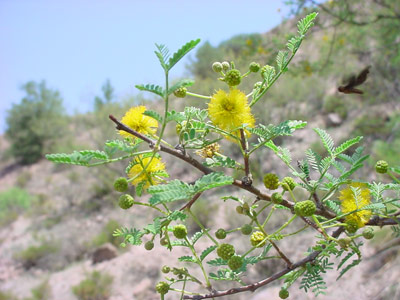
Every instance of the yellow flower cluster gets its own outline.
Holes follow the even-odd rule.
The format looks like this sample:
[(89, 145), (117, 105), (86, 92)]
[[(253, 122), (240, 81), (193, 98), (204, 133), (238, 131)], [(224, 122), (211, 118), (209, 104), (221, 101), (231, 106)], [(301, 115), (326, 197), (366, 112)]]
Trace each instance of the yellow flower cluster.
[[(371, 203), (370, 197), (371, 199), (370, 191), (365, 183), (354, 182), (349, 186), (340, 192), (339, 198), (342, 202), (341, 205), (341, 209), (343, 213), (348, 213), (358, 209), (359, 211), (350, 214), (345, 217), (346, 221), (352, 223), (356, 224), (359, 228), (364, 226), (370, 218), (372, 213), (371, 210), (360, 210)], [(357, 199), (351, 188), (360, 188), (360, 195)]]
[(204, 158), (212, 158), (215, 154), (219, 152), (220, 148), (219, 144), (215, 143), (213, 143), (201, 149), (198, 150), (197, 149), (195, 153), (200, 156)]
[(155, 157), (151, 158), (152, 157), (147, 157), (143, 158), (143, 155), (139, 155), (134, 160), (128, 174), (129, 178), (135, 178), (131, 182), (134, 186), (142, 182), (145, 182), (143, 188), (147, 188), (151, 185), (161, 184), (162, 180), (160, 176), (160, 172), (165, 172), (165, 164), (159, 158)]
[[(143, 114), (146, 110), (146, 106), (136, 106), (138, 107), (133, 107), (128, 111), (126, 113), (122, 119), (121, 122), (132, 129), (142, 134), (148, 134), (152, 135), (155, 134), (158, 124), (157, 120)], [(120, 129), (119, 134), (124, 137), (131, 138), (134, 136)]]
[[(240, 132), (236, 129), (244, 124), (248, 127), (254, 127), (255, 121), (248, 104), (246, 95), (238, 89), (233, 89), (228, 93), (222, 90), (217, 91), (212, 97), (208, 105), (209, 116), (214, 125), (239, 137), (240, 137)], [(248, 136), (251, 134), (247, 131), (245, 131)]]

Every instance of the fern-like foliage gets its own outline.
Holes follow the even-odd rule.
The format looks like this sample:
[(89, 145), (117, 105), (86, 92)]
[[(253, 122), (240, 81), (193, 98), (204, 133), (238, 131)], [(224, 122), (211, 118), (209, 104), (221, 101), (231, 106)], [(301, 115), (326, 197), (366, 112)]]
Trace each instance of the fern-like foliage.
[(180, 80), (168, 89), (168, 95), (172, 94), (173, 92), (182, 87), (188, 87), (193, 85), (194, 83), (194, 81), (190, 79), (182, 79), (184, 80)]
[(279, 69), (279, 71), (284, 71), (285, 67), (286, 69), (286, 65), (288, 62), (289, 56), (289, 52), (287, 51), (281, 51), (283, 50), (279, 51), (276, 58), (276, 62)]
[(113, 236), (118, 237), (123, 237), (124, 241), (132, 245), (140, 245), (142, 244), (142, 240), (141, 239), (144, 234), (145, 233), (135, 228), (131, 229), (126, 228), (122, 227), (124, 228), (117, 229), (113, 232)]
[(152, 118), (156, 120), (160, 123), (164, 122), (163, 121), (163, 118), (155, 111), (149, 110), (145, 110), (143, 114)]
[(144, 85), (135, 85), (136, 88), (142, 91), (145, 91), (153, 93), (163, 98), (165, 94), (165, 93), (162, 87), (157, 85), (151, 84), (148, 84)]
[(212, 246), (211, 246), (207, 248), (202, 252), (200, 256), (200, 260), (203, 261), (208, 255), (214, 251), (217, 247), (218, 246), (214, 245)]
[(153, 196), (149, 199), (150, 205), (157, 205), (157, 204), (192, 198), (196, 194), (203, 191), (217, 187), (232, 184), (233, 178), (224, 174), (219, 172), (215, 172), (204, 176), (197, 180), (194, 185), (189, 185), (182, 181), (178, 180), (172, 180), (167, 184), (161, 185), (157, 185), (149, 187), (148, 192)]
[(109, 156), (103, 151), (95, 150), (83, 150), (81, 151), (75, 151), (70, 154), (61, 153), (57, 154), (47, 154), (46, 159), (53, 162), (58, 163), (78, 165), (85, 166), (90, 166), (90, 163), (93, 159), (99, 161), (103, 161), (105, 162), (109, 160)]
[(319, 136), (325, 148), (328, 152), (329, 154), (333, 156), (334, 147), (334, 143), (332, 137), (324, 130), (319, 128), (315, 128), (314, 130)]
[(299, 34), (302, 36), (306, 34), (309, 29), (314, 25), (314, 21), (318, 14), (319, 13), (314, 12), (308, 15), (304, 18), (299, 21), (297, 25)]
[(169, 57), (169, 50), (165, 45), (161, 44), (155, 44), (157, 51), (155, 51), (155, 53), (162, 67), (166, 72), (168, 69), (167, 61)]
[(287, 165), (290, 165), (291, 159), (292, 161), (291, 155), (289, 149), (280, 147), (281, 146), (277, 146), (272, 142), (274, 141), (269, 141), (264, 145), (266, 146), (272, 150), (273, 150), (276, 155)]
[(189, 52), (198, 44), (200, 43), (200, 39), (195, 39), (197, 40), (192, 40), (187, 43), (180, 48), (177, 52), (175, 52), (169, 60), (166, 70), (169, 70), (180, 60)]

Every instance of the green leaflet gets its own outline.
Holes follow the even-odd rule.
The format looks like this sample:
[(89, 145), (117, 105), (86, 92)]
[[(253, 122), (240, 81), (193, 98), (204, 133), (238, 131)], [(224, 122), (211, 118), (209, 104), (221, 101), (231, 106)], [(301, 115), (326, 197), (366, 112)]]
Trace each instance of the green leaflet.
[(212, 246), (211, 246), (206, 249), (202, 252), (200, 256), (200, 260), (203, 261), (208, 255), (214, 251), (217, 247), (216, 245)]
[(157, 204), (192, 198), (196, 194), (200, 192), (220, 186), (228, 185), (233, 182), (233, 178), (224, 174), (219, 172), (215, 172), (204, 176), (197, 180), (194, 185), (189, 185), (179, 180), (173, 180), (168, 183), (169, 184), (157, 185), (149, 187), (148, 192), (153, 196), (149, 199), (150, 205), (157, 205)]
[(109, 158), (107, 154), (103, 151), (95, 150), (84, 150), (80, 151), (75, 151), (70, 154), (61, 153), (57, 154), (48, 154), (44, 157), (50, 161), (57, 163), (71, 164), (85, 166), (89, 166), (92, 159), (95, 159), (101, 161), (107, 161)]
[(284, 67), (285, 68), (289, 58), (289, 53), (288, 51), (284, 51), (280, 50), (276, 58), (276, 62), (279, 69), (279, 71), (284, 71)]
[(188, 79), (182, 79), (184, 80), (180, 80), (171, 87), (170, 87), (168, 91), (168, 95), (172, 94), (173, 92), (182, 87), (188, 87), (193, 85), (194, 84), (194, 80)]
[(299, 21), (297, 25), (298, 29), (298, 31), (301, 36), (306, 34), (309, 29), (314, 25), (314, 19), (317, 17), (318, 13), (314, 12), (308, 15), (304, 18)]
[(174, 53), (170, 59), (169, 58), (168, 65), (166, 66), (166, 70), (169, 70), (180, 60), (189, 52), (199, 43), (200, 43), (200, 39), (195, 39), (197, 40), (192, 40), (187, 43), (181, 47), (178, 51)]
[(163, 118), (155, 111), (150, 110), (146, 110), (143, 114), (152, 118), (156, 120), (160, 123), (164, 122), (163, 121)]
[(162, 87), (157, 85), (152, 84), (149, 84), (145, 85), (135, 85), (136, 88), (142, 91), (145, 91), (153, 93), (163, 98), (164, 96), (164, 91)]

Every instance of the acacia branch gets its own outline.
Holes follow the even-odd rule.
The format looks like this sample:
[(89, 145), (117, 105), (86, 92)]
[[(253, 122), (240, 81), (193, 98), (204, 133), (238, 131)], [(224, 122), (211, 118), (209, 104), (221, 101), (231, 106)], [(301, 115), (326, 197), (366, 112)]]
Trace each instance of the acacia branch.
[[(209, 294), (201, 295), (188, 295), (184, 296), (184, 299), (189, 299), (196, 300), (214, 298), (226, 296), (243, 292), (248, 291), (254, 292), (255, 290), (272, 282), (280, 278), (284, 275), (315, 260), (322, 251), (315, 251), (303, 259), (295, 263), (290, 267), (286, 267), (286, 268), (261, 281), (244, 286), (230, 289), (225, 291), (216, 291)], [(332, 235), (332, 237), (337, 238), (344, 230), (341, 226)]]

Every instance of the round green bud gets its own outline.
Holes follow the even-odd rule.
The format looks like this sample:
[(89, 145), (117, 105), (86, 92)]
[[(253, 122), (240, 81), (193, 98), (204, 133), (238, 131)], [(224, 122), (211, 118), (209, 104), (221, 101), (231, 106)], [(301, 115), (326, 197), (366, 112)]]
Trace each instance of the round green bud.
[(339, 246), (344, 249), (347, 249), (350, 244), (352, 240), (350, 237), (345, 237), (338, 240), (338, 242)]
[(285, 299), (289, 297), (289, 293), (287, 289), (282, 288), (279, 292), (279, 296), (281, 299)]
[(227, 234), (225, 230), (221, 228), (219, 229), (215, 232), (215, 235), (218, 240), (219, 239), (225, 239)]
[(166, 266), (163, 266), (161, 270), (162, 272), (162, 273), (166, 274), (170, 272), (171, 271), (170, 267), (165, 265)]
[(371, 227), (367, 227), (367, 229), (366, 227), (362, 233), (362, 236), (366, 239), (368, 240), (373, 238), (374, 236), (374, 231)]
[(240, 71), (236, 69), (231, 69), (233, 70), (229, 70), (226, 74), (224, 80), (229, 86), (236, 86), (240, 84), (241, 80), (241, 75)]
[(226, 62), (222, 62), (222, 65), (223, 71), (226, 71), (230, 69), (230, 63), (225, 61)]
[(220, 244), (217, 249), (217, 255), (221, 258), (225, 260), (229, 260), (235, 253), (235, 250), (233, 245), (227, 244)]
[(261, 74), (262, 78), (268, 81), (270, 80), (270, 78), (266, 78), (268, 74), (274, 74), (275, 72), (275, 71), (274, 67), (267, 65), (266, 65), (261, 68)]
[(126, 178), (124, 177), (120, 177), (114, 181), (114, 189), (119, 192), (126, 192), (128, 188), (128, 182)]
[(248, 203), (244, 203), (242, 207), (243, 207), (243, 214), (248, 214), (250, 212), (250, 208)]
[(243, 214), (244, 213), (243, 208), (242, 206), (237, 206), (236, 208), (236, 212), (239, 214)]
[(186, 96), (187, 92), (187, 88), (185, 87), (181, 87), (177, 89), (173, 92), (176, 97), (180, 98), (184, 98)]
[(228, 267), (232, 270), (236, 270), (240, 268), (243, 264), (243, 259), (242, 257), (238, 255), (233, 255), (228, 261)]
[(168, 283), (163, 281), (162, 281), (158, 283), (157, 284), (155, 288), (157, 293), (162, 294), (160, 295), (164, 295), (168, 293), (169, 289), (170, 288)]
[(154, 243), (153, 241), (149, 241), (145, 243), (144, 248), (149, 251), (153, 249), (154, 247)]
[(314, 202), (310, 200), (305, 200), (307, 201), (302, 201), (295, 203), (294, 208), (295, 213), (299, 216), (306, 217), (311, 216), (315, 213), (316, 209), (316, 206)]
[(266, 240), (263, 240), (267, 237), (260, 231), (255, 231), (251, 236), (250, 241), (252, 246), (255, 247), (259, 248), (263, 247), (266, 243)]
[(266, 173), (263, 179), (264, 185), (267, 189), (272, 190), (276, 190), (279, 186), (279, 179), (277, 175), (272, 173)]
[(223, 67), (221, 63), (219, 62), (215, 62), (212, 64), (212, 68), (214, 72), (219, 73), (223, 70)]
[(282, 185), (283, 189), (287, 191), (292, 190), (295, 188), (296, 184), (293, 178), (289, 177), (285, 177), (285, 179), (284, 177), (281, 183), (281, 187)]
[(281, 193), (276, 192), (272, 194), (271, 199), (274, 204), (278, 204), (282, 203), (283, 199), (283, 197)]
[(377, 173), (381, 173), (382, 174), (387, 173), (389, 166), (387, 162), (383, 160), (381, 160), (376, 163), (375, 168)]
[(354, 220), (349, 220), (345, 222), (346, 224), (345, 228), (348, 233), (352, 234), (356, 233), (359, 228), (358, 223)]
[(123, 209), (128, 209), (133, 206), (134, 202), (134, 198), (130, 195), (126, 194), (119, 196), (119, 206)]
[(255, 62), (251, 62), (249, 66), (249, 69), (250, 71), (255, 73), (259, 71), (260, 70), (260, 66), (259, 64)]
[(187, 229), (185, 225), (183, 224), (179, 224), (175, 226), (173, 230), (173, 233), (176, 238), (181, 239), (185, 238), (187, 235)]
[(253, 228), (250, 224), (246, 224), (242, 226), (241, 229), (241, 233), (244, 235), (250, 235), (252, 232)]
[(168, 244), (168, 239), (165, 237), (164, 237), (160, 239), (160, 245), (163, 246), (167, 246)]

